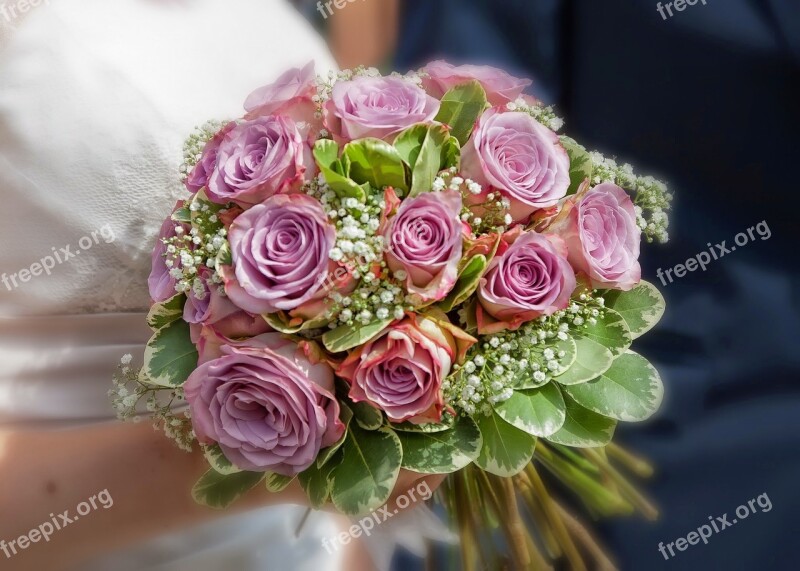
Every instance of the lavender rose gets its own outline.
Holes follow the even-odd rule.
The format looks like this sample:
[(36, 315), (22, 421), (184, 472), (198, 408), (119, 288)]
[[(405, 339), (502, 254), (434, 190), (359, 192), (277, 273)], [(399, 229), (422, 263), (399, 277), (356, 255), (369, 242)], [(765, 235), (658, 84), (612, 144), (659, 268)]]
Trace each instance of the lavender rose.
[(233, 265), (224, 267), (222, 271), (226, 293), (237, 306), (249, 312), (260, 314), (294, 309), (318, 295), (326, 279), (331, 263), (329, 254), (335, 243), (336, 232), (319, 202), (308, 195), (295, 194), (274, 196), (242, 213), (233, 222), (228, 233)]
[(344, 142), (367, 137), (373, 137), (387, 140), (400, 131), (414, 124), (433, 120), (439, 110), (440, 102), (427, 94), (421, 88), (407, 80), (396, 77), (357, 77), (353, 80), (337, 82), (333, 87), (330, 100), (325, 104), (325, 123), (335, 138)]
[(517, 78), (502, 70), (489, 66), (466, 65), (454, 66), (445, 61), (439, 60), (430, 63), (423, 69), (428, 77), (423, 77), (423, 85), (429, 94), (439, 99), (450, 89), (473, 79), (479, 81), (486, 92), (489, 103), (493, 106), (502, 105), (517, 99), (525, 88), (532, 84), (531, 80)]
[(460, 193), (448, 190), (443, 192), (427, 192), (402, 202), (397, 213), (389, 222), (384, 232), (387, 248), (385, 256), (388, 266), (397, 276), (398, 271), (405, 273), (406, 290), (413, 296), (417, 304), (443, 299), (456, 283), (458, 266), (462, 254), (464, 226), (458, 219), (462, 204)]
[(244, 104), (245, 109), (249, 114), (248, 116), (277, 114), (285, 112), (291, 106), (302, 101), (310, 101), (314, 91), (314, 81), (315, 77), (314, 62), (312, 61), (302, 68), (293, 68), (284, 73), (273, 83), (257, 89), (248, 96)]
[(502, 112), (496, 108), (487, 111), (479, 118), (472, 136), (465, 146), (462, 156), (462, 170), (464, 175), (486, 186), (491, 186), (511, 201), (510, 213), (514, 222), (525, 221), (536, 210), (552, 206), (565, 196), (570, 184), (569, 173), (569, 157), (559, 141), (557, 135), (523, 112)]
[(440, 420), (443, 408), (442, 381), (450, 373), (453, 363), (461, 359), (467, 348), (476, 340), (449, 323), (444, 316), (440, 319), (412, 315), (401, 322), (393, 324), (377, 339), (367, 343), (354, 350), (339, 367), (337, 374), (351, 382), (350, 396), (355, 402), (364, 401), (385, 412), (390, 421), (398, 422), (407, 420), (414, 423), (436, 422)]
[(225, 135), (217, 152), (216, 166), (208, 181), (207, 195), (211, 201), (223, 204), (233, 201), (245, 208), (258, 203), (271, 196), (285, 191), (301, 181), (304, 174), (313, 164), (310, 147), (292, 119), (282, 116), (270, 116), (258, 118), (238, 124)]
[[(170, 214), (163, 222), (158, 235), (157, 242), (151, 255), (151, 270), (148, 280), (149, 293), (152, 300), (158, 303), (163, 302), (176, 295), (176, 280), (171, 274), (165, 262), (167, 247), (163, 240), (172, 238), (176, 236), (176, 227), (181, 227), (185, 229), (185, 225), (173, 221)], [(178, 201), (172, 212), (184, 206), (184, 201)]]
[(576, 278), (573, 270), (567, 260), (567, 247), (558, 236), (547, 236), (533, 232), (512, 232), (506, 235), (479, 284), (478, 297), (482, 309), (511, 329), (515, 329), (523, 323), (543, 315), (549, 315), (566, 307), (576, 286)]
[(225, 136), (236, 126), (236, 122), (229, 122), (206, 143), (201, 154), (201, 157), (187, 177), (185, 184), (186, 188), (193, 194), (207, 186), (209, 178), (216, 167), (218, 150)]
[(313, 360), (314, 350), (308, 342), (298, 345), (275, 333), (266, 333), (243, 343), (221, 347), (222, 356), (202, 364), (191, 374), (185, 384), (185, 394), (190, 407), (193, 426), (199, 442), (206, 444), (218, 443), (225, 456), (240, 469), (254, 471), (269, 471), (291, 477), (308, 468), (315, 460), (321, 448), (331, 445), (341, 437), (344, 427), (339, 418), (339, 406), (333, 393), (333, 371), (327, 363)]
[(632, 289), (641, 280), (641, 269), (638, 259), (640, 251), (641, 231), (637, 225), (634, 206), (629, 196), (622, 188), (610, 183), (604, 183), (593, 188), (578, 203), (573, 205), (563, 220), (555, 224), (552, 229), (564, 238), (569, 248), (569, 260), (573, 267), (587, 275), (593, 287), (626, 290)]

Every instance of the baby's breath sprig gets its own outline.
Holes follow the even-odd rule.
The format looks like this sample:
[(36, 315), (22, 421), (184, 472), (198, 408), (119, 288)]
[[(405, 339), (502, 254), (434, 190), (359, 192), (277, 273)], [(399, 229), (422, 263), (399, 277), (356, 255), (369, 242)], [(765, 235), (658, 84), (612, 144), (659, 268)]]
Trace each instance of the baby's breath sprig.
[(506, 109), (510, 111), (518, 111), (526, 113), (530, 115), (540, 123), (553, 131), (559, 131), (564, 126), (564, 120), (556, 114), (553, 106), (546, 106), (540, 103), (536, 104), (530, 104), (523, 98), (521, 97), (516, 100), (506, 104)]
[(202, 156), (202, 152), (206, 144), (228, 121), (210, 120), (202, 125), (195, 127), (195, 129), (184, 142), (183, 149), (183, 161), (180, 167), (180, 171), (181, 181), (184, 182)]
[(640, 176), (634, 173), (633, 167), (629, 164), (618, 165), (615, 160), (607, 158), (597, 151), (590, 153), (593, 164), (593, 185), (609, 182), (616, 184), (631, 193), (635, 207), (637, 218), (637, 224), (642, 231), (648, 242), (666, 243), (669, 238), (668, 230), (669, 224), (668, 212), (671, 207), (673, 196), (667, 189), (665, 183), (650, 176)]
[(479, 342), (471, 347), (463, 364), (454, 366), (453, 372), (443, 383), (444, 398), (449, 404), (472, 416), (479, 410), (487, 414), (493, 405), (509, 399), (523, 378), (527, 385), (541, 386), (551, 381), (554, 373), (563, 370), (566, 351), (558, 345), (568, 340), (578, 331), (594, 323), (603, 315), (604, 299), (595, 291), (585, 291), (576, 296), (567, 308), (548, 316), (542, 316), (523, 325), (518, 329), (479, 337)]
[[(152, 419), (155, 429), (162, 429), (168, 438), (173, 440), (180, 449), (191, 452), (195, 437), (188, 407), (182, 412), (177, 412), (173, 409), (186, 404), (182, 388), (172, 389), (147, 385), (140, 380), (140, 369), (131, 367), (132, 356), (128, 353), (122, 357), (117, 371), (112, 378), (113, 387), (108, 393), (112, 398), (112, 404), (120, 420), (124, 421), (139, 422), (148, 416)], [(145, 400), (145, 412), (140, 410), (139, 402)]]
[[(475, 197), (482, 194), (482, 186), (469, 178), (465, 179), (459, 176), (455, 167), (449, 169), (441, 172), (434, 180), (432, 187), (433, 192), (439, 192), (446, 189), (460, 192), (463, 199), (463, 205), (460, 216), (461, 220), (469, 224), (474, 234), (477, 235), (495, 232), (504, 232), (512, 222), (508, 209), (510, 205), (510, 201), (498, 192), (491, 192), (484, 196), (485, 200), (480, 203), (475, 203)], [(470, 208), (479, 207), (480, 214), (476, 215)]]

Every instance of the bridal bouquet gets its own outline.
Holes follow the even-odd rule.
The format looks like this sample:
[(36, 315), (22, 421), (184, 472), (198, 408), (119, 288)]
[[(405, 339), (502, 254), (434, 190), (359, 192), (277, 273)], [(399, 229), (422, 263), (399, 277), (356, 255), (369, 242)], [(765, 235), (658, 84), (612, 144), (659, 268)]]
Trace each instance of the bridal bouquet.
[[(115, 381), (115, 403), (122, 417), (137, 416), (140, 401), (183, 449), (199, 444), (210, 467), (192, 491), (198, 502), (222, 508), (258, 484), (279, 491), (296, 477), (314, 507), (331, 502), (342, 513), (358, 515), (377, 509), (389, 499), (401, 469), (426, 474), (454, 474), (441, 493), (464, 536), (476, 531), (474, 511), (490, 523), (501, 518), (512, 538), (520, 521), (513, 493), (535, 502), (545, 497), (534, 459), (576, 492), (595, 513), (622, 512), (641, 503), (637, 492), (605, 476), (615, 458), (638, 464), (610, 443), (617, 423), (646, 420), (658, 409), (664, 388), (653, 365), (630, 348), (632, 341), (652, 328), (665, 309), (657, 288), (641, 280), (640, 241), (665, 241), (670, 196), (663, 185), (557, 134), (562, 122), (550, 108), (521, 93), (530, 83), (495, 69), (433, 62), (418, 72), (385, 76), (366, 68), (318, 77), (311, 66), (291, 70), (246, 98), (244, 118), (205, 125), (187, 140), (182, 175), (188, 191), (165, 220), (152, 257), (150, 325), (153, 331), (140, 372), (131, 369), (128, 355)], [(514, 543), (517, 562), (541, 557), (531, 537)], [(558, 526), (552, 516), (541, 525)]]

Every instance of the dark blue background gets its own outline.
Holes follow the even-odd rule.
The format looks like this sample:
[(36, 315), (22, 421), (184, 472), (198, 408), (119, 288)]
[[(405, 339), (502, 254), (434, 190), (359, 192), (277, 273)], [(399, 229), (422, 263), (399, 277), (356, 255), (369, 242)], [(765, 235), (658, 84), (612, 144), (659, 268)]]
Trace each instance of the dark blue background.
[[(588, 146), (633, 163), (639, 172), (656, 174), (669, 182), (677, 197), (669, 245), (643, 248), (644, 277), (657, 284), (656, 269), (671, 267), (715, 244), (766, 220), (773, 236), (755, 241), (707, 267), (662, 288), (669, 308), (659, 328), (638, 342), (637, 349), (656, 363), (666, 382), (666, 401), (655, 419), (643, 425), (620, 427), (618, 439), (652, 460), (659, 472), (645, 485), (662, 510), (660, 521), (617, 520), (601, 524), (604, 538), (624, 570), (794, 570), (800, 568), (800, 386), (800, 344), (798, 340), (798, 215), (800, 208), (800, 0), (707, 0), (663, 20), (652, 0), (405, 0), (401, 41), (394, 68), (409, 69), (441, 55), (454, 62), (491, 63), (536, 80), (534, 93), (556, 104), (567, 121), (565, 131)], [(755, 514), (666, 562), (657, 550), (658, 542), (670, 542), (728, 511), (766, 491), (773, 504), (771, 512)]]

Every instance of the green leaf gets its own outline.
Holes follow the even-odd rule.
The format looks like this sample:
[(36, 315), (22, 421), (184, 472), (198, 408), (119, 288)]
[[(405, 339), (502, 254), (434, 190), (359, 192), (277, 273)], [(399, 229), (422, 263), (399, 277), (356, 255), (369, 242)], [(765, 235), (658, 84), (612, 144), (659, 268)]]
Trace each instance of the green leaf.
[(593, 340), (588, 338), (577, 337), (574, 339), (576, 346), (576, 356), (574, 362), (567, 370), (553, 379), (563, 385), (573, 385), (590, 381), (606, 371), (611, 367), (614, 357), (609, 349)]
[(349, 173), (344, 167), (338, 156), (339, 150), (338, 144), (331, 140), (321, 139), (314, 144), (313, 155), (315, 160), (328, 185), (339, 197), (353, 197), (361, 202), (365, 202), (369, 190), (368, 186), (360, 185), (348, 177)]
[(318, 467), (316, 461), (308, 468), (298, 475), (298, 481), (309, 499), (311, 507), (315, 509), (320, 509), (327, 501), (330, 495), (331, 486), (330, 475), (336, 465), (333, 461)]
[(462, 415), (457, 418), (453, 428), (438, 432), (418, 432), (402, 431), (397, 433), (403, 448), (403, 467), (414, 472), (433, 474), (445, 474), (457, 471), (471, 463), (478, 455), (481, 449), (481, 434), (476, 424), (470, 417)]
[(262, 318), (266, 321), (268, 325), (277, 331), (289, 335), (293, 335), (302, 331), (319, 328), (325, 326), (330, 320), (324, 317), (316, 319), (304, 320), (296, 325), (288, 325), (289, 317), (285, 311), (279, 311), (271, 314), (262, 314)]
[(445, 299), (440, 302), (439, 306), (443, 311), (448, 312), (462, 303), (477, 290), (480, 280), (488, 264), (487, 257), (481, 254), (472, 257), (461, 270), (456, 283), (454, 287)]
[(186, 299), (186, 295), (182, 293), (174, 296), (163, 302), (154, 303), (149, 310), (147, 317), (147, 323), (153, 330), (157, 330), (182, 317), (184, 304)]
[(192, 219), (192, 214), (188, 206), (184, 206), (177, 209), (172, 213), (171, 218), (173, 221), (181, 223), (191, 223)]
[(510, 477), (520, 472), (530, 461), (534, 453), (536, 438), (504, 421), (496, 412), (492, 411), (489, 415), (478, 414), (474, 419), (478, 424), (483, 439), (483, 443), (480, 453), (474, 462), (483, 470), (501, 477)]
[(226, 458), (221, 448), (217, 443), (212, 445), (204, 446), (202, 447), (204, 455), (212, 468), (219, 473), (223, 475), (228, 475), (242, 471)]
[(332, 472), (331, 498), (337, 510), (348, 515), (361, 515), (372, 511), (384, 504), (389, 498), (397, 480), (402, 461), (402, 450), (399, 438), (390, 428), (383, 427), (376, 431), (367, 431), (359, 427), (357, 423), (351, 423), (346, 440), (340, 451), (342, 459)]
[(608, 444), (612, 439), (616, 425), (616, 421), (593, 412), (577, 404), (569, 395), (565, 393), (564, 397), (566, 406), (566, 419), (561, 429), (547, 438), (548, 441), (567, 446), (583, 448), (599, 447)]
[(663, 386), (658, 372), (645, 358), (630, 350), (616, 358), (609, 370), (590, 382), (565, 387), (565, 391), (579, 404), (601, 415), (621, 421), (641, 421), (650, 417), (659, 407), (663, 398)]
[(215, 262), (215, 268), (220, 273), (220, 267), (227, 265), (232, 265), (233, 261), (232, 258), (232, 254), (229, 241), (225, 240), (222, 245), (216, 257)]
[(487, 106), (487, 99), (485, 91), (479, 82), (474, 80), (454, 87), (445, 93), (441, 101), (441, 106), (435, 120), (447, 125), (451, 128), (451, 133), (459, 142), (463, 146), (467, 141), (476, 122)]
[(584, 328), (576, 331), (576, 336), (587, 338), (595, 341), (608, 348), (616, 358), (631, 346), (632, 339), (631, 332), (622, 316), (612, 309), (607, 308), (603, 310), (603, 315), (598, 317), (594, 325), (587, 323)]
[(267, 472), (265, 475), (266, 489), (273, 493), (277, 493), (285, 489), (295, 478), (295, 476), (285, 476), (277, 473)]
[(431, 125), (417, 124), (401, 132), (394, 141), (394, 145), (401, 157), (411, 167), (411, 187), (409, 195), (413, 197), (423, 192), (431, 191), (434, 180), (442, 169), (449, 167), (452, 160), (451, 154), (453, 150), (452, 145), (447, 145), (448, 140), (453, 139), (458, 150), (457, 141), (450, 134), (445, 126), (437, 124)]
[(264, 474), (259, 472), (240, 472), (228, 475), (223, 475), (212, 469), (205, 473), (194, 486), (192, 490), (193, 497), (197, 503), (215, 509), (224, 509), (230, 505), (255, 486), (264, 478)]
[[(556, 338), (549, 339), (545, 344), (535, 346), (534, 349), (539, 355), (543, 354), (545, 349), (550, 349), (554, 352), (556, 356), (555, 360), (558, 364), (558, 368), (551, 370), (548, 369), (549, 374), (554, 376), (562, 373), (570, 368), (573, 364), (576, 358), (576, 344), (572, 337), (568, 337), (564, 341)], [(517, 373), (515, 381), (514, 389), (529, 389), (536, 388), (545, 384), (535, 380), (532, 373), (529, 368), (527, 371)], [(563, 350), (565, 356), (561, 357), (556, 357)]]
[(624, 319), (630, 330), (634, 340), (651, 329), (656, 325), (663, 315), (666, 307), (665, 301), (659, 290), (652, 284), (642, 280), (638, 285), (631, 290), (624, 292), (616, 290), (610, 290), (604, 296), (607, 307), (612, 308)]
[(442, 422), (438, 423), (434, 423), (414, 424), (409, 422), (391, 423), (391, 428), (399, 431), (418, 432), (430, 433), (435, 432), (440, 432), (451, 429), (455, 422), (455, 417), (448, 415), (442, 417)]
[(565, 407), (563, 398), (560, 390), (554, 383), (549, 383), (539, 388), (527, 390), (517, 391), (507, 400), (495, 405), (495, 410), (501, 418), (517, 428), (533, 436), (546, 437), (556, 432), (563, 424), (565, 416)]
[(376, 430), (383, 425), (383, 415), (381, 411), (365, 402), (355, 402), (347, 404), (352, 410), (354, 417), (359, 425), (366, 430)]
[(408, 181), (410, 174), (398, 150), (388, 143), (376, 138), (365, 138), (346, 144), (342, 152), (343, 158), (349, 166), (348, 177), (359, 184), (368, 183), (371, 187), (379, 189), (388, 186), (404, 191), (409, 189)]
[(196, 348), (192, 342), (190, 336), (189, 324), (181, 319), (172, 322), (158, 330), (149, 341), (145, 349), (143, 372), (147, 383), (167, 387), (177, 387), (182, 385), (197, 366), (198, 356)]
[(342, 403), (340, 403), (340, 420), (345, 424), (345, 430), (339, 440), (327, 448), (321, 450), (317, 458), (317, 465), (321, 467), (329, 461), (341, 447), (346, 439), (348, 427), (353, 417), (353, 413), (349, 406)]
[(567, 195), (575, 194), (586, 179), (591, 180), (593, 168), (593, 162), (590, 155), (587, 150), (573, 139), (566, 136), (560, 136), (561, 143), (569, 155), (570, 163), (570, 184)]
[(385, 319), (374, 321), (366, 325), (343, 325), (327, 332), (322, 337), (322, 341), (326, 349), (333, 353), (345, 351), (368, 342), (380, 335), (386, 327), (394, 321), (393, 317)]

